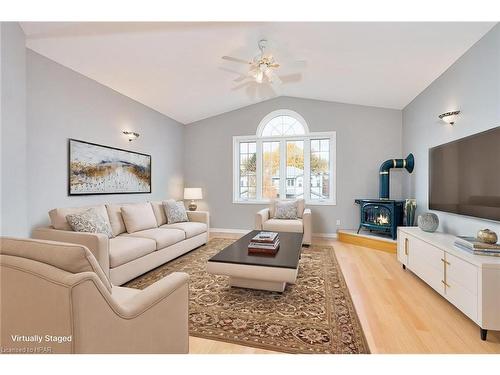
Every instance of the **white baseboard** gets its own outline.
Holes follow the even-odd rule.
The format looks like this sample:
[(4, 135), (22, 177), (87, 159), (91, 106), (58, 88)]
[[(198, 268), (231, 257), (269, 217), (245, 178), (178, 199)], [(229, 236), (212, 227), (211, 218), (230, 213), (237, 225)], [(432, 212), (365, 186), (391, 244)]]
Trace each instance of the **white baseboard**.
[(238, 234), (246, 234), (250, 232), (251, 230), (238, 229), (222, 228), (211, 228), (210, 227), (209, 232), (223, 233)]
[[(210, 228), (210, 232), (216, 233), (220, 233), (241, 234), (246, 234), (250, 232), (251, 230), (238, 229), (224, 228)], [(313, 237), (322, 238), (329, 238), (333, 239), (337, 238), (337, 233), (313, 233), (312, 235)]]
[(337, 237), (337, 233), (314, 233), (313, 232), (312, 237), (323, 238), (327, 238), (336, 239)]

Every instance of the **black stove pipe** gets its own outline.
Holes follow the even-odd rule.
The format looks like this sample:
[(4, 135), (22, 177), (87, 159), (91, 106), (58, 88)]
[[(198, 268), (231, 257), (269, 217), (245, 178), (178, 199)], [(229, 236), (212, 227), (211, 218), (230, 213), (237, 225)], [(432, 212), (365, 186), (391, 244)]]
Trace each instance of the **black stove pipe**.
[(379, 175), (379, 195), (380, 199), (389, 199), (389, 188), (390, 172), (389, 174), (391, 168), (404, 168), (410, 173), (412, 173), (414, 166), (414, 156), (410, 153), (406, 159), (391, 159), (387, 160), (380, 166)]

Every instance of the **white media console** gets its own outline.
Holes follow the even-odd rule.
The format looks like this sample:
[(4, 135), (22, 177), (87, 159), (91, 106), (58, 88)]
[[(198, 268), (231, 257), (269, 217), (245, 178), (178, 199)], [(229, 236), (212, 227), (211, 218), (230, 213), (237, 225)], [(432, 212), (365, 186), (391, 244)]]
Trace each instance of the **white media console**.
[(466, 251), (455, 248), (454, 243), (456, 237), (452, 235), (438, 232), (428, 234), (417, 227), (398, 227), (397, 257), (404, 269), (409, 269), (477, 324), (480, 328), (481, 339), (486, 340), (488, 330), (500, 330), (500, 257), (474, 255)]

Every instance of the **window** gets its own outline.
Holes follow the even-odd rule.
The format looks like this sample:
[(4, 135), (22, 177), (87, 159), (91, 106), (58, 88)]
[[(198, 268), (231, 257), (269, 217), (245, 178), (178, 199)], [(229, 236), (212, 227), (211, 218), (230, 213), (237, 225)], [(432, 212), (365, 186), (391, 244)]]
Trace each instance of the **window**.
[(239, 197), (242, 199), (256, 199), (256, 186), (257, 188), (256, 179), (256, 142), (241, 142), (239, 145), (239, 168), (240, 172)]
[(311, 199), (328, 199), (330, 193), (329, 189), (330, 153), (330, 139), (311, 139), (311, 146), (310, 167), (311, 171), (310, 180), (311, 188), (310, 186)]
[(255, 136), (241, 136), (233, 137), (234, 171), (234, 203), (263, 203), (275, 198), (287, 199), (304, 198), (310, 204), (335, 204), (335, 173), (334, 169), (335, 153), (335, 132), (310, 133), (305, 121), (299, 114), (289, 110), (279, 110), (269, 114), (261, 121)]
[(302, 124), (295, 118), (291, 116), (285, 115), (277, 116), (267, 122), (262, 132), (262, 136), (276, 136), (293, 135), (297, 135), (304, 134), (304, 128)]
[(279, 198), (280, 182), (280, 141), (272, 141), (270, 142), (263, 142), (263, 157), (262, 180), (263, 187), (262, 196), (265, 199)]
[(304, 194), (303, 187), (298, 185), (298, 179), (303, 179), (304, 173), (304, 140), (297, 140), (295, 141), (286, 141), (287, 148), (286, 163), (286, 171), (287, 187), (285, 197), (290, 199), (295, 198), (303, 198)]

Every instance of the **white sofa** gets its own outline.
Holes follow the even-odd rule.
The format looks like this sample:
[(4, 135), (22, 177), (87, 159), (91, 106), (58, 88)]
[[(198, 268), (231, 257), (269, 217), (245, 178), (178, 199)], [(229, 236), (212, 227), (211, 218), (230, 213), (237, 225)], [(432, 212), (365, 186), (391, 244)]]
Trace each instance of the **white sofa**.
[[(209, 214), (203, 211), (187, 211), (189, 222), (169, 224), (164, 211), (162, 202), (154, 202), (127, 204), (111, 204), (73, 208), (56, 208), (49, 212), (51, 227), (35, 229), (32, 234), (32, 238), (79, 244), (87, 247), (94, 255), (104, 271), (114, 285), (120, 285), (208, 242)], [(81, 212), (91, 207), (95, 208), (110, 222), (114, 237), (109, 239), (105, 234), (98, 234), (78, 232), (73, 231), (66, 220), (66, 215)], [(150, 209), (154, 215), (153, 222), (143, 219), (148, 225), (141, 225), (141, 217), (136, 218), (133, 226), (126, 227), (121, 210), (123, 206), (141, 206), (151, 218)], [(141, 228), (135, 231), (134, 227)]]
[[(142, 290), (113, 286), (93, 256), (86, 247), (80, 245), (42, 240), (5, 238), (0, 237), (0, 280), (2, 296), (0, 307), (1, 322), (0, 345), (5, 353), (119, 353), (188, 353), (189, 338), (188, 329), (188, 274), (180, 272), (174, 272)], [(40, 335), (43, 341), (13, 341), (11, 335)]]
[(305, 207), (305, 203), (303, 199), (298, 199), (298, 207), (297, 211), (298, 217), (297, 219), (278, 219), (274, 218), (274, 213), (276, 201), (272, 201), (269, 208), (263, 209), (257, 212), (255, 219), (255, 229), (259, 230), (279, 232), (290, 232), (303, 233), (303, 244), (307, 246), (311, 244), (312, 238), (312, 215), (311, 210)]

